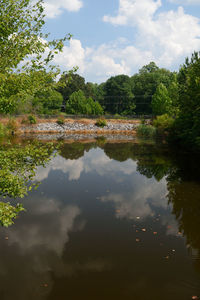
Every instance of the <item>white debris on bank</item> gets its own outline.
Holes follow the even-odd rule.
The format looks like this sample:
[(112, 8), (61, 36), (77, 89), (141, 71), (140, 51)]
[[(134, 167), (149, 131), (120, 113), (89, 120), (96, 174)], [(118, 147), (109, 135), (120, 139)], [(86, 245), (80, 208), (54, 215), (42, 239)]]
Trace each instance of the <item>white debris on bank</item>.
[(77, 131), (95, 131), (93, 132), (100, 131), (132, 131), (136, 129), (138, 125), (139, 124), (119, 123), (114, 123), (108, 122), (107, 125), (102, 128), (97, 126), (94, 124), (87, 124), (72, 122), (74, 123), (66, 123), (62, 125), (58, 125), (57, 123), (52, 123), (49, 122), (45, 123), (40, 123), (34, 126), (35, 127), (30, 126), (26, 126), (22, 128), (23, 131), (27, 131), (32, 132), (30, 131), (49, 132), (63, 132), (70, 131), (68, 132)]

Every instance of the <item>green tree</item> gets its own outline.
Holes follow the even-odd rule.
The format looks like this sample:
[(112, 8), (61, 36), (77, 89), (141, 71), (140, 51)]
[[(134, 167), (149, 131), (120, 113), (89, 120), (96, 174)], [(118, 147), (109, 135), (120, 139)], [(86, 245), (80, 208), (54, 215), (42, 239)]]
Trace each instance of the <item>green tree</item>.
[(69, 99), (69, 100), (66, 105), (66, 112), (70, 114), (76, 114), (95, 115), (101, 115), (103, 114), (103, 110), (101, 106), (98, 102), (96, 102), (91, 98), (86, 98), (83, 91), (79, 90), (78, 92), (73, 92)]
[(156, 90), (160, 83), (164, 84), (167, 88), (168, 88), (170, 84), (173, 79), (173, 73), (165, 69), (160, 68), (156, 66), (155, 62), (151, 62), (151, 63), (145, 66), (140, 69), (138, 74), (133, 75), (131, 78), (132, 91), (135, 96), (136, 109), (136, 113), (141, 114), (151, 114), (152, 112), (152, 108), (151, 104), (152, 100), (152, 96), (155, 94)]
[[(43, 88), (44, 81), (41, 76), (32, 76), (37, 71), (43, 71), (39, 74), (44, 76), (46, 81), (48, 76), (54, 79), (60, 71), (56, 67), (49, 64), (57, 52), (62, 50), (64, 41), (70, 38), (70, 34), (59, 40), (47, 41), (48, 35), (44, 35), (42, 32), (42, 28), (44, 24), (44, 14), (43, 1), (32, 2), (31, 0), (0, 0), (0, 85), (0, 111), (4, 113), (10, 113), (14, 112), (20, 101), (24, 101), (30, 98), (39, 88)], [(48, 74), (46, 77), (47, 71), (48, 69)]]
[(133, 110), (135, 108), (134, 101), (134, 96), (132, 92), (131, 81), (128, 75), (119, 75), (118, 76), (112, 77), (107, 80), (104, 85), (105, 97), (104, 95), (105, 100), (104, 104), (105, 108), (106, 111), (112, 114), (118, 113), (122, 113), (127, 110), (132, 106)]
[(60, 79), (59, 82), (61, 85), (62, 86), (58, 87), (58, 91), (62, 94), (65, 104), (69, 99), (70, 97), (74, 92), (78, 92), (80, 90), (85, 91), (85, 79), (81, 76), (77, 74), (71, 73), (73, 74), (63, 74)]
[(157, 88), (155, 93), (152, 98), (152, 110), (154, 115), (171, 114), (172, 112), (172, 100), (169, 95), (167, 88), (161, 82)]
[(36, 113), (47, 114), (55, 113), (60, 111), (62, 103), (63, 103), (63, 98), (61, 94), (55, 90), (51, 89), (49, 90), (43, 91), (39, 91), (35, 96), (33, 100), (32, 107)]
[(175, 121), (172, 133), (171, 134), (171, 142), (180, 145), (189, 150), (200, 151), (200, 53), (195, 52), (192, 55), (191, 59), (186, 59), (185, 64), (181, 68), (178, 75), (179, 85), (180, 83), (179, 108), (179, 112), (178, 116)]

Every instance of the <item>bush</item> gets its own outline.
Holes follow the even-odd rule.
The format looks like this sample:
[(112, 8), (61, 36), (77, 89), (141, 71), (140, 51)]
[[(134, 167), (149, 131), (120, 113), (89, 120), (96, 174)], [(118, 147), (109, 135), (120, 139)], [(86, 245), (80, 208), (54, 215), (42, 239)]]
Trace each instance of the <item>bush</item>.
[(163, 133), (169, 131), (172, 127), (174, 123), (174, 119), (168, 115), (167, 114), (163, 114), (165, 115), (157, 116), (157, 118), (153, 121), (153, 125), (157, 128), (159, 132)]
[(104, 128), (103, 127), (107, 125), (107, 123), (105, 119), (101, 118), (99, 120), (98, 118), (95, 124), (96, 126), (100, 127)]
[(1, 123), (0, 124), (0, 137), (2, 137), (6, 135), (6, 131), (7, 131), (5, 126)]
[(138, 126), (137, 129), (137, 134), (138, 136), (147, 137), (154, 137), (156, 134), (156, 128), (150, 125), (146, 125), (142, 124)]
[(56, 123), (59, 125), (64, 125), (64, 117), (60, 116), (57, 120)]
[(37, 122), (36, 117), (33, 115), (29, 115), (28, 118), (29, 123), (32, 124), (36, 124)]
[(11, 120), (10, 118), (6, 126), (7, 129), (9, 134), (13, 134), (16, 133), (18, 129), (18, 125), (15, 119), (11, 118)]

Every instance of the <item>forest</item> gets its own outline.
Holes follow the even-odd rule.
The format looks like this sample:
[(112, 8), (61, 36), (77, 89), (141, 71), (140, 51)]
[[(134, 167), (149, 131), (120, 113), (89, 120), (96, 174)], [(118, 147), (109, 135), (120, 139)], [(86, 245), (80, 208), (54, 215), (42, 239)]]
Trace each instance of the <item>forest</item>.
[(157, 126), (168, 133), (170, 142), (197, 151), (200, 147), (200, 54), (196, 51), (181, 65), (178, 72), (172, 72), (166, 69), (158, 67), (155, 62), (151, 62), (140, 69), (137, 73), (130, 76), (122, 74), (111, 77), (105, 82), (99, 84), (88, 82), (76, 72), (76, 68), (63, 72), (52, 62), (55, 55), (63, 49), (65, 42), (71, 38), (70, 33), (58, 40), (51, 40), (49, 34), (43, 34), (43, 30), (45, 14), (42, 0), (33, 3), (29, 0), (12, 1), (0, 0), (1, 13), (0, 28), (0, 111), (2, 115), (36, 114), (44, 115), (58, 115), (63, 112), (69, 115), (74, 114), (101, 116), (107, 114), (120, 117), (133, 116), (151, 116), (158, 119)]

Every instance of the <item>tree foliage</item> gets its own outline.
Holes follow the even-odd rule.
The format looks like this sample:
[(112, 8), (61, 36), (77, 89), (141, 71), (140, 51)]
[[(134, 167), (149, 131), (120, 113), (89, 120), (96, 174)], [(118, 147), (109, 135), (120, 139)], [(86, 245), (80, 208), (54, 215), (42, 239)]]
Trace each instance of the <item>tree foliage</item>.
[(179, 115), (175, 121), (173, 131), (171, 134), (171, 141), (184, 147), (190, 150), (195, 150), (199, 151), (200, 147), (200, 53), (194, 52), (190, 60), (187, 58), (185, 63), (180, 69), (178, 77), (180, 85), (179, 108)]
[[(24, 146), (22, 145), (16, 145), (10, 146), (9, 144), (0, 147), (0, 196), (3, 198), (9, 198), (13, 199), (18, 198), (22, 198), (26, 195), (34, 188), (32, 187), (37, 187), (38, 183), (33, 182), (37, 166), (45, 166), (46, 164), (51, 158), (55, 154), (54, 150), (57, 148), (51, 143), (44, 144), (37, 142), (32, 142)], [(12, 224), (13, 220), (17, 215), (23, 208), (21, 204), (14, 206), (7, 202), (0, 202), (0, 223), (5, 226)]]
[(132, 113), (135, 110), (134, 97), (132, 90), (130, 77), (126, 75), (117, 75), (119, 76), (112, 77), (105, 82), (104, 89), (105, 93), (104, 106), (106, 111), (112, 114), (119, 113), (123, 113), (126, 109), (127, 111), (130, 109)]
[(139, 114), (151, 114), (152, 112), (152, 108), (151, 104), (152, 100), (152, 96), (155, 94), (157, 87), (162, 83), (167, 89), (172, 81), (173, 75), (169, 70), (158, 68), (154, 62), (152, 62), (147, 65), (143, 67), (139, 70), (139, 73), (134, 75), (131, 77), (132, 85), (132, 89), (135, 96), (136, 108), (136, 113)]
[(38, 91), (48, 87), (48, 89), (55, 87), (53, 82), (59, 72), (59, 70), (54, 66), (50, 65), (50, 63), (56, 53), (62, 50), (64, 41), (70, 38), (70, 35), (66, 35), (63, 39), (51, 41), (47, 40), (49, 36), (42, 33), (42, 28), (44, 24), (44, 14), (43, 1), (41, 0), (34, 2), (30, 0), (0, 0), (0, 85), (0, 112), (6, 114), (15, 112), (16, 108), (23, 103), (33, 98)]
[(154, 115), (171, 114), (172, 110), (172, 100), (169, 95), (167, 88), (163, 85), (165, 84), (160, 83), (157, 88), (155, 93), (152, 98), (152, 110)]
[(94, 115), (101, 115), (103, 114), (103, 110), (101, 106), (98, 102), (96, 102), (91, 98), (86, 98), (83, 92), (84, 91), (79, 90), (78, 92), (74, 92), (70, 97), (69, 100), (66, 105), (66, 112), (69, 114), (75, 114)]

